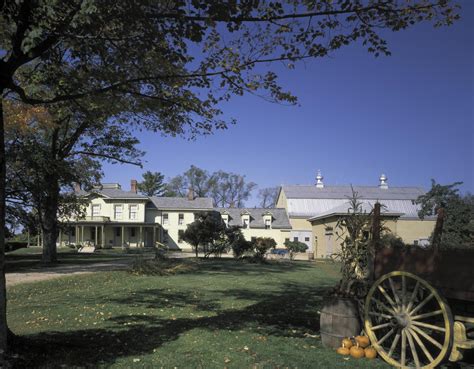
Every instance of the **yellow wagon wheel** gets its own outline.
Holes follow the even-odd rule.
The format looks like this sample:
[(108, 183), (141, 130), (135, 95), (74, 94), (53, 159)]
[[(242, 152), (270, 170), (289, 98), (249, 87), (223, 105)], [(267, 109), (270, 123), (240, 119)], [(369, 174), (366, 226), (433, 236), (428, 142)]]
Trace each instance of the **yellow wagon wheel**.
[(366, 298), (364, 312), (364, 323), (366, 332), (373, 346), (385, 361), (398, 368), (416, 368), (429, 369), (434, 368), (442, 362), (450, 352), (453, 339), (453, 320), (451, 310), (436, 290), (429, 283), (413, 274), (406, 272), (396, 271), (384, 275), (373, 284)]

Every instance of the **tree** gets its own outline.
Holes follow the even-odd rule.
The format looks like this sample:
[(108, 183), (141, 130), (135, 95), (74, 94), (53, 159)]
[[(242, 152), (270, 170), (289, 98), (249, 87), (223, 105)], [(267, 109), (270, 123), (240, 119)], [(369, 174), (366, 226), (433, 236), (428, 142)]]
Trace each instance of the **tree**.
[(474, 246), (474, 235), (472, 225), (473, 220), (474, 206), (472, 200), (472, 195), (460, 196), (458, 187), (463, 182), (457, 182), (447, 185), (439, 184), (432, 178), (432, 185), (430, 190), (425, 194), (418, 197), (416, 203), (420, 205), (419, 215), (422, 219), (427, 216), (434, 216), (440, 208), (444, 208), (445, 216), (441, 238), (441, 246), (447, 248), (469, 246)]
[(256, 186), (256, 184), (252, 182), (246, 182), (245, 176), (233, 173), (229, 173), (222, 171), (218, 171), (211, 176), (212, 180), (212, 184), (210, 192), (210, 195), (213, 199), (215, 205), (222, 207), (243, 207), (246, 200), (250, 197), (251, 193)]
[(257, 237), (253, 242), (254, 249), (256, 257), (261, 260), (264, 260), (266, 253), (271, 249), (276, 247), (276, 242), (273, 238), (267, 237)]
[[(84, 99), (106, 99), (117, 112), (116, 116), (134, 128), (138, 127), (173, 135), (187, 135), (191, 137), (226, 127), (227, 123), (221, 119), (218, 104), (236, 94), (253, 93), (273, 101), (296, 102), (295, 96), (279, 87), (276, 73), (256, 67), (280, 60), (292, 69), (295, 61), (309, 58), (324, 57), (343, 46), (360, 40), (373, 55), (389, 54), (388, 46), (380, 35), (385, 29), (397, 31), (422, 21), (430, 21), (438, 25), (451, 24), (458, 16), (448, 1), (413, 0), (401, 3), (394, 0), (375, 0), (367, 4), (358, 2), (325, 0), (301, 3), (294, 0), (271, 2), (152, 2), (141, 0), (118, 2), (114, 1), (76, 0), (64, 2), (47, 1), (9, 1), (1, 3), (0, 40), (2, 55), (0, 59), (0, 242), (0, 269), (4, 264), (5, 179), (4, 101), (15, 98), (29, 104), (54, 104), (70, 100), (80, 105)], [(5, 277), (0, 275), (0, 350), (7, 351)]]
[(155, 196), (163, 196), (165, 193), (167, 185), (164, 182), (164, 175), (159, 172), (152, 173), (151, 171), (147, 171), (142, 175), (143, 181), (138, 184), (138, 188), (139, 192), (145, 195), (150, 197)]
[(258, 196), (260, 199), (260, 207), (265, 208), (271, 208), (275, 207), (275, 206), (277, 199), (279, 188), (277, 187), (271, 187), (267, 188), (264, 188), (259, 190), (259, 192)]
[(225, 228), (225, 224), (222, 219), (220, 213), (216, 211), (202, 212), (193, 223), (189, 224), (183, 235), (183, 240), (191, 244), (195, 251), (196, 258), (198, 257), (199, 247), (204, 247), (207, 256), (209, 256), (207, 249), (211, 249), (215, 241), (220, 239), (222, 235), (222, 232)]
[(252, 182), (246, 182), (245, 176), (220, 170), (211, 174), (206, 170), (197, 167), (193, 165), (182, 175), (176, 176), (170, 180), (167, 189), (167, 194), (174, 196), (186, 196), (188, 190), (192, 190), (197, 197), (212, 197), (215, 206), (226, 207), (242, 207), (244, 203), (250, 196), (252, 191), (257, 185)]
[(123, 125), (106, 121), (111, 108), (103, 113), (97, 101), (92, 106), (85, 99), (80, 106), (67, 102), (41, 109), (18, 103), (8, 103), (6, 113), (8, 123), (6, 128), (7, 176), (9, 180), (8, 187), (11, 191), (10, 201), (20, 200), (24, 207), (35, 212), (44, 240), (42, 261), (51, 263), (57, 261), (56, 246), (59, 230), (58, 217), (65, 216), (79, 215), (84, 211), (83, 201), (72, 192), (72, 183), (79, 183), (87, 188), (98, 182), (101, 175), (100, 168), (100, 161), (121, 162), (131, 163), (142, 153), (134, 148), (137, 142)]
[(294, 258), (295, 253), (299, 253), (304, 252), (308, 249), (308, 247), (305, 243), (298, 241), (285, 241), (284, 246), (285, 244), (285, 246), (289, 252), (290, 261), (291, 260), (295, 259)]

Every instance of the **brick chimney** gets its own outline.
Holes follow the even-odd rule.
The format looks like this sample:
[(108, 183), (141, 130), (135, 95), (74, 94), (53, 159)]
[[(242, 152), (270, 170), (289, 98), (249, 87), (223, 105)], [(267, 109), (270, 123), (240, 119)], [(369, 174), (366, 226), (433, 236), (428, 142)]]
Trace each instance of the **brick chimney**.
[(136, 193), (138, 188), (137, 189), (138, 183), (137, 185), (137, 180), (133, 179), (131, 181), (130, 190), (131, 192)]
[(76, 181), (73, 185), (74, 188), (74, 192), (77, 193), (81, 191), (81, 184), (77, 182)]
[(188, 189), (187, 199), (190, 201), (194, 200), (195, 199), (195, 195), (193, 189), (191, 188)]

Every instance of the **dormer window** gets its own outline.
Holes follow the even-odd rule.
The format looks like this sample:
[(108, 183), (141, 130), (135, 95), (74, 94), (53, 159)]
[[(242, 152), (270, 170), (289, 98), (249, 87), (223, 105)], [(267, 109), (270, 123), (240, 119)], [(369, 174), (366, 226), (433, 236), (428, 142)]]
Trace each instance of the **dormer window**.
[(228, 227), (229, 223), (229, 215), (227, 214), (223, 214), (222, 217), (223, 222), (225, 223), (226, 227)]
[(266, 218), (265, 221), (265, 229), (271, 229), (271, 220), (270, 218)]
[(248, 217), (246, 217), (242, 219), (242, 222), (243, 228), (247, 228), (245, 229), (249, 228), (249, 221)]

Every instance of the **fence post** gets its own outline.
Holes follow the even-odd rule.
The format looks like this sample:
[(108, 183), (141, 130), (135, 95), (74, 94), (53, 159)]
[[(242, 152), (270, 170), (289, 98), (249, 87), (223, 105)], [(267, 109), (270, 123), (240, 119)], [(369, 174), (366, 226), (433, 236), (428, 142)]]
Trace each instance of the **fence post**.
[(442, 235), (445, 216), (445, 212), (443, 208), (439, 208), (437, 212), (437, 218), (435, 228), (433, 234), (433, 236), (432, 245), (435, 251), (438, 251), (440, 247)]
[(367, 264), (369, 276), (369, 280), (372, 281), (375, 279), (374, 263), (375, 261), (375, 254), (380, 242), (380, 217), (381, 207), (380, 203), (376, 202), (374, 206), (373, 213), (372, 226), (371, 233), (372, 237), (369, 243), (368, 248), (369, 246), (368, 255), (368, 264)]

